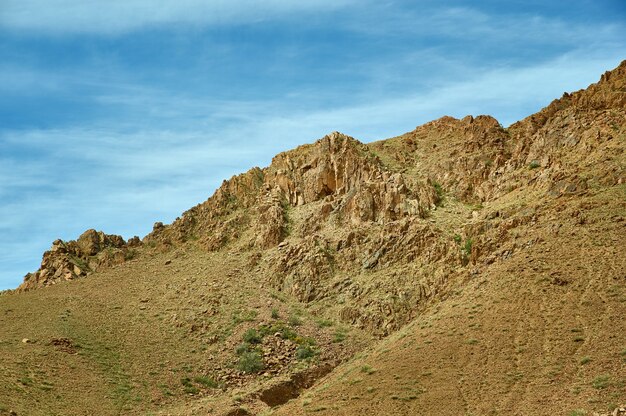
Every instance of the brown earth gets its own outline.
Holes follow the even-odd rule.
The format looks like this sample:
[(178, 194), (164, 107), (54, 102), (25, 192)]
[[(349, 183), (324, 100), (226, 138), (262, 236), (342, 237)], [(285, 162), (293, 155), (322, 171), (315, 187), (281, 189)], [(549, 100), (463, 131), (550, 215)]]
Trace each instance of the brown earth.
[(204, 414), (261, 414), (536, 415), (580, 415), (611, 411), (626, 403), (626, 259), (623, 251), (626, 227), (626, 61), (588, 89), (564, 96), (539, 112), (505, 129), (492, 117), (441, 118), (398, 137), (365, 145), (339, 132), (276, 156), (268, 168), (256, 168), (224, 182), (212, 197), (188, 211), (170, 225), (156, 224), (149, 236), (128, 241), (90, 229), (75, 241), (54, 243), (37, 272), (27, 275), (19, 290), (0, 294), (0, 414), (38, 415), (137, 414), (187, 415)]

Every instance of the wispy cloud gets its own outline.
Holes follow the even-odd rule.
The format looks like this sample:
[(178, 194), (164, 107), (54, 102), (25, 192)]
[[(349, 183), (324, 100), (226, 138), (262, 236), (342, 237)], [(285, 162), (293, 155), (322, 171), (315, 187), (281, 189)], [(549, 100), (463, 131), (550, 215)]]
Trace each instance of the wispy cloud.
[(12, 29), (64, 33), (94, 33), (117, 34), (144, 28), (171, 24), (204, 25), (245, 24), (287, 17), (301, 13), (315, 13), (332, 11), (352, 4), (353, 0), (304, 0), (300, 1), (282, 0), (240, 0), (236, 1), (220, 0), (181, 0), (155, 3), (151, 0), (114, 0), (105, 2), (92, 0), (60, 0), (56, 1), (38, 0), (5, 0), (0, 8), (0, 26)]

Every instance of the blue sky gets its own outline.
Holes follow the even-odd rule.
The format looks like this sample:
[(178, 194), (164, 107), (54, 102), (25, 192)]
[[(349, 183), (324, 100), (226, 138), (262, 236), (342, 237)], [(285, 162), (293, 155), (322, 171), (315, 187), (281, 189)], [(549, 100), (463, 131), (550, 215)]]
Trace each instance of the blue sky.
[(392, 137), (443, 115), (491, 114), (507, 125), (537, 111), (564, 92), (584, 88), (626, 58), (626, 4), (623, 0), (497, 1), (243, 0), (179, 0), (173, 3), (142, 0), (0, 0), (0, 289), (16, 287), (27, 272), (37, 270), (42, 254), (55, 238), (74, 239), (85, 229), (94, 228), (128, 237), (147, 234), (155, 221), (172, 222), (180, 213), (210, 196), (222, 180), (253, 166), (267, 166), (274, 154), (338, 130), (364, 141)]

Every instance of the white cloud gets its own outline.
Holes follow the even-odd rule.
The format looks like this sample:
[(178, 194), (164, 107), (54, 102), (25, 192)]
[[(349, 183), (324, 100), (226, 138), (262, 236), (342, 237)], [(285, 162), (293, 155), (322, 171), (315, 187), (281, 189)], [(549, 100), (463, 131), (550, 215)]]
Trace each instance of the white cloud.
[(168, 24), (202, 25), (243, 24), (290, 16), (299, 13), (324, 12), (335, 10), (351, 4), (354, 0), (302, 0), (298, 1), (284, 0), (181, 0), (162, 2), (151, 0), (111, 0), (107, 1), (91, 0), (4, 0), (0, 6), (0, 25), (8, 28), (52, 32), (107, 33), (122, 33), (146, 27)]

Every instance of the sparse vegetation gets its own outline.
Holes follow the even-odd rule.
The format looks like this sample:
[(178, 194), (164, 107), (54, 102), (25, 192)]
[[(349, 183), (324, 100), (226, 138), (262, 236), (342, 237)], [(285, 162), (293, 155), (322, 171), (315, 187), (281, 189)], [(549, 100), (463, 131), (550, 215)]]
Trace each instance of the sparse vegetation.
[(542, 165), (536, 160), (532, 160), (529, 164), (529, 169), (535, 169), (540, 167)]
[(237, 364), (237, 368), (245, 373), (257, 373), (265, 368), (261, 354), (257, 351), (249, 351), (251, 350), (241, 353), (239, 360)]
[(308, 359), (313, 357), (318, 353), (309, 345), (301, 345), (297, 347), (296, 352), (296, 358), (299, 360), (303, 360)]
[(603, 375), (596, 377), (591, 383), (593, 388), (598, 389), (603, 389), (607, 388), (610, 384), (610, 379), (608, 375)]
[(193, 384), (190, 378), (186, 377), (181, 379), (181, 384), (183, 385), (185, 393), (194, 395), (199, 393), (199, 389), (195, 386)]
[(245, 322), (251, 322), (255, 320), (257, 316), (257, 311), (253, 310), (241, 311), (238, 310), (234, 311), (232, 316), (233, 322), (236, 325)]
[(220, 385), (212, 378), (207, 376), (198, 376), (194, 378), (195, 382), (207, 388), (216, 388)]
[(288, 321), (289, 325), (294, 326), (298, 326), (302, 325), (303, 322), (301, 317), (299, 315), (293, 314), (289, 316)]
[(316, 321), (319, 328), (324, 328), (333, 326), (333, 321), (328, 319), (320, 319)]
[(439, 206), (443, 206), (444, 200), (444, 192), (442, 187), (440, 183), (436, 182), (433, 182), (432, 185), (435, 190), (436, 196), (437, 196), (437, 200), (436, 205)]
[(244, 333), (243, 338), (244, 342), (248, 343), (249, 344), (257, 344), (261, 343), (262, 339), (262, 335), (255, 329), (254, 328), (250, 328)]
[(361, 372), (366, 374), (370, 375), (376, 372), (375, 368), (374, 370), (370, 365), (363, 365), (360, 369)]
[(470, 257), (472, 252), (473, 241), (471, 238), (467, 238), (462, 248), (462, 252), (465, 259), (466, 257), (466, 259)]
[(347, 335), (344, 329), (339, 329), (334, 333), (333, 338), (333, 343), (340, 343), (346, 340)]

